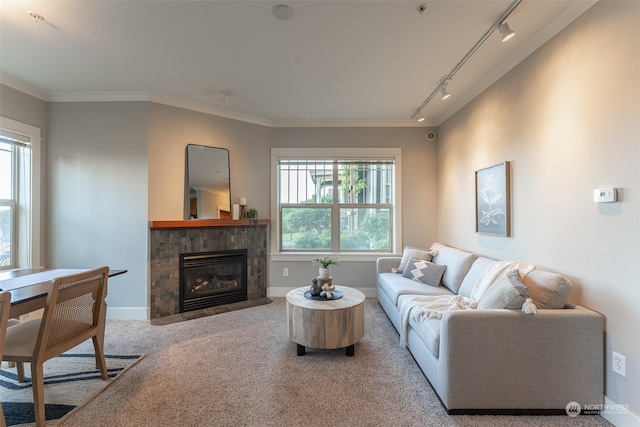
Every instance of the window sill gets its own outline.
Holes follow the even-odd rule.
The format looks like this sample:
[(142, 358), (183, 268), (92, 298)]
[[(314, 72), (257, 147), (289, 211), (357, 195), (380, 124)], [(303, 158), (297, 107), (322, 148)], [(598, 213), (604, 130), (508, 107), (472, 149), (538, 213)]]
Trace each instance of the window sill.
[(381, 257), (391, 257), (402, 256), (397, 254), (385, 252), (373, 253), (359, 253), (355, 252), (345, 253), (305, 253), (301, 252), (295, 253), (287, 253), (279, 252), (270, 254), (271, 260), (273, 262), (297, 261), (301, 262), (306, 261), (310, 262), (315, 259), (326, 255), (327, 256), (338, 258), (340, 262), (350, 262), (375, 261)]

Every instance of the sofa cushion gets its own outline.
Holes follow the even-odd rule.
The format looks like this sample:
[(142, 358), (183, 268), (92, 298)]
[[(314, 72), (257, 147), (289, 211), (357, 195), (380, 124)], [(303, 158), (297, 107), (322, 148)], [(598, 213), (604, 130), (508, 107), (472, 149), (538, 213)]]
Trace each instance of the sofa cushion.
[(433, 256), (433, 262), (439, 265), (446, 265), (447, 267), (442, 279), (443, 285), (457, 295), (464, 278), (477, 258), (478, 257), (474, 254), (444, 245), (435, 242), (430, 249), (437, 251), (437, 255)]
[(449, 295), (451, 294), (450, 290), (443, 286), (434, 287), (432, 286), (426, 286), (423, 283), (406, 278), (401, 275), (394, 273), (381, 273), (378, 277), (378, 284), (380, 289), (388, 296), (392, 303), (397, 306), (399, 296), (408, 294), (415, 295)]
[(442, 277), (446, 269), (446, 266), (439, 265), (426, 261), (414, 258), (410, 258), (401, 276), (424, 283), (431, 286), (440, 286)]
[(403, 251), (403, 255), (397, 270), (398, 274), (402, 274), (411, 258), (414, 258), (427, 261), (432, 261), (431, 249), (419, 248), (408, 246), (406, 246)]
[(493, 283), (482, 296), (478, 302), (478, 309), (521, 309), (524, 302), (529, 296), (528, 290), (520, 277), (518, 270), (510, 270)]
[(570, 280), (563, 275), (542, 270), (534, 270), (525, 276), (523, 282), (528, 289), (530, 298), (533, 300), (538, 309), (563, 309), (573, 286)]
[(471, 297), (471, 293), (476, 283), (483, 273), (487, 267), (496, 262), (495, 260), (481, 256), (476, 259), (468, 272), (465, 276), (459, 289), (458, 294), (469, 298)]
[[(412, 316), (409, 316), (409, 325), (421, 339), (436, 359), (439, 355), (439, 349), (442, 319), (420, 319), (416, 320), (412, 319)], [(399, 297), (398, 307), (401, 308), (406, 302), (416, 295), (404, 295)]]

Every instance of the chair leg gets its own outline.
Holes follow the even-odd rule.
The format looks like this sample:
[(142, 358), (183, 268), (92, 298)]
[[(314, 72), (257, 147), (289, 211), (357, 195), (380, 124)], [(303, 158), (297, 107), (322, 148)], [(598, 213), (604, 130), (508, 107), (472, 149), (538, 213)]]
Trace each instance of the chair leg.
[(45, 417), (44, 387), (43, 364), (41, 363), (36, 363), (32, 362), (31, 365), (32, 381), (32, 385), (34, 400), (34, 408), (36, 427), (45, 427), (46, 422)]
[(93, 336), (92, 339), (94, 347), (96, 359), (96, 364), (101, 373), (102, 380), (109, 380), (107, 369), (103, 348), (103, 343), (99, 336)]
[(16, 366), (18, 379), (19, 383), (23, 383), (25, 381), (24, 376), (24, 366), (23, 362), (16, 362)]
[(2, 407), (1, 402), (0, 403), (0, 427), (6, 427), (6, 423)]

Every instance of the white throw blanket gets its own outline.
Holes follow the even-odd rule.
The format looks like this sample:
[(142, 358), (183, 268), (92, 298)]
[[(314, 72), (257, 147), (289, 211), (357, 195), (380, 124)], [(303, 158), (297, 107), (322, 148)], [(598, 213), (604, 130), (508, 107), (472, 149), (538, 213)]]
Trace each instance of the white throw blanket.
[(487, 267), (477, 280), (472, 289), (470, 296), (472, 300), (479, 301), (482, 296), (495, 280), (507, 272), (514, 269), (518, 269), (521, 280), (530, 272), (536, 268), (532, 264), (515, 261), (496, 261), (496, 262)]
[(400, 334), (401, 346), (405, 348), (407, 341), (407, 335), (408, 331), (409, 317), (415, 321), (420, 320), (441, 319), (444, 312), (455, 310), (473, 309), (477, 308), (477, 302), (469, 298), (459, 295), (432, 295), (428, 296), (416, 296), (406, 301), (402, 306), (400, 312), (400, 321), (401, 329)]

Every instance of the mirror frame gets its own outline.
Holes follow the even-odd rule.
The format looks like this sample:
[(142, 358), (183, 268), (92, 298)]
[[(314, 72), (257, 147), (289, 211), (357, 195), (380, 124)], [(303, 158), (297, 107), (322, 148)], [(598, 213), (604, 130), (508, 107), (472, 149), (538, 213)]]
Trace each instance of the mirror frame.
[[(230, 218), (231, 202), (230, 164), (229, 149), (196, 144), (187, 144), (185, 148), (185, 163), (184, 196), (183, 215), (184, 219), (227, 219)], [(191, 204), (191, 184), (193, 172), (190, 167), (189, 155), (190, 151), (194, 159), (202, 160), (202, 155), (194, 156), (194, 149), (206, 150), (205, 149), (217, 150), (217, 152), (210, 151), (211, 154), (221, 154), (222, 151), (226, 152), (226, 169), (227, 193), (226, 198), (228, 210), (219, 209), (222, 205), (218, 205), (218, 210), (219, 214), (218, 218), (211, 216), (203, 217), (201, 212), (196, 211), (196, 218), (193, 218)], [(214, 174), (214, 179), (212, 179), (210, 188), (216, 188), (213, 183), (219, 183), (225, 180), (224, 177), (216, 180)], [(219, 171), (212, 173), (219, 173)]]

